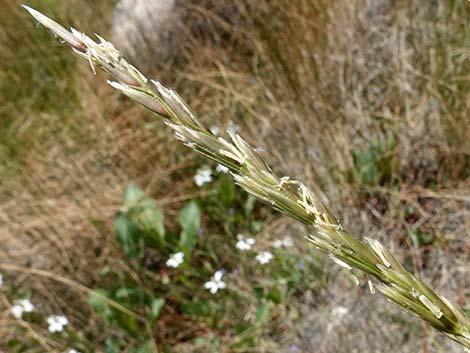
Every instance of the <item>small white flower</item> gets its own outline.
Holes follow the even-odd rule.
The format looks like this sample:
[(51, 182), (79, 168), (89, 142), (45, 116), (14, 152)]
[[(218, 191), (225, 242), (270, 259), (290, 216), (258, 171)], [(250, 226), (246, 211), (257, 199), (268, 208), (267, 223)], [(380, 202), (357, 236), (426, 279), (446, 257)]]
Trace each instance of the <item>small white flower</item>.
[(23, 299), (19, 301), (20, 305), (22, 305), (24, 313), (25, 312), (32, 312), (34, 310), (34, 306), (29, 299)]
[(218, 164), (216, 168), (216, 172), (220, 173), (224, 173), (226, 174), (230, 171), (229, 168), (221, 164)]
[(293, 245), (293, 240), (291, 236), (287, 236), (282, 239), (283, 240), (278, 240), (274, 241), (273, 246), (275, 248), (288, 247), (292, 247)]
[(254, 238), (245, 238), (245, 236), (241, 234), (238, 234), (237, 237), (238, 240), (236, 244), (236, 248), (242, 251), (246, 251), (251, 249), (251, 248), (256, 242)]
[(34, 310), (34, 306), (29, 299), (22, 299), (17, 301), (16, 301), (14, 305), (12, 306), (11, 311), (12, 315), (19, 320), (22, 316), (24, 312), (31, 312)]
[(170, 256), (170, 258), (166, 261), (166, 265), (169, 267), (177, 268), (184, 260), (184, 253), (182, 252), (178, 252)]
[(209, 182), (212, 181), (212, 170), (208, 167), (203, 167), (198, 169), (196, 174), (194, 177), (194, 181), (196, 185), (200, 187), (204, 184)]
[(273, 255), (269, 252), (265, 251), (261, 253), (257, 255), (256, 255), (255, 259), (261, 264), (266, 264), (270, 262), (273, 257)]
[(70, 353), (82, 353), (74, 349), (71, 349), (67, 352)]
[(0, 289), (2, 287), (4, 283), (3, 281), (3, 277), (0, 273)]
[(23, 311), (23, 307), (20, 305), (13, 305), (11, 309), (11, 312), (13, 316), (17, 319), (20, 319), (22, 317)]
[(282, 240), (276, 240), (275, 242), (274, 240), (273, 247), (277, 249), (278, 248), (282, 247), (283, 243)]
[(210, 132), (214, 135), (219, 135), (220, 133), (220, 128), (218, 126), (214, 125), (209, 128)]
[(62, 332), (64, 327), (68, 325), (69, 323), (68, 319), (64, 316), (56, 315), (52, 315), (47, 318), (47, 322), (49, 326), (48, 329), (50, 333)]
[(204, 288), (207, 289), (213, 294), (217, 293), (218, 290), (226, 288), (226, 284), (222, 279), (223, 275), (225, 271), (223, 270), (219, 270), (215, 272), (215, 273), (212, 277), (210, 281), (209, 281), (204, 284)]

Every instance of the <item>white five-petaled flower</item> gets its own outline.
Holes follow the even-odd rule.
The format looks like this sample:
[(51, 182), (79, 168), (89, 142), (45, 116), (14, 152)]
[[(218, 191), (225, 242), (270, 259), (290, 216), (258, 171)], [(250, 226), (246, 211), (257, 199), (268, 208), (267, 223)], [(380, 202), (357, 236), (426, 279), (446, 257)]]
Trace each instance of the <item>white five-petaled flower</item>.
[(208, 167), (202, 167), (197, 170), (196, 176), (195, 174), (194, 179), (194, 181), (196, 185), (200, 187), (204, 184), (212, 181), (212, 170)]
[(273, 244), (274, 249), (275, 248), (286, 247), (292, 247), (293, 245), (293, 240), (291, 236), (287, 236), (280, 240), (276, 240)]
[(230, 169), (227, 167), (221, 164), (218, 164), (216, 168), (216, 172), (221, 173), (225, 173), (225, 174), (229, 173)]
[(64, 327), (68, 325), (69, 323), (68, 319), (64, 316), (56, 315), (52, 315), (47, 318), (47, 322), (49, 326), (48, 329), (50, 333), (62, 332)]
[(34, 310), (34, 306), (29, 299), (23, 299), (16, 301), (14, 305), (12, 306), (11, 311), (12, 315), (19, 320), (22, 316), (24, 312), (31, 312)]
[(273, 257), (274, 256), (270, 253), (271, 252), (265, 251), (260, 253), (254, 258), (261, 264), (266, 264), (270, 262)]
[(166, 265), (169, 267), (177, 268), (184, 260), (184, 253), (182, 252), (178, 252), (176, 253), (171, 255), (170, 258), (166, 261)]
[(236, 248), (242, 251), (246, 251), (251, 249), (251, 248), (255, 243), (256, 242), (254, 238), (245, 238), (245, 236), (241, 234), (238, 234), (237, 237), (238, 240), (236, 244)]
[(216, 294), (219, 289), (223, 289), (226, 287), (226, 283), (222, 280), (223, 275), (225, 271), (222, 269), (215, 272), (210, 281), (209, 281), (204, 284), (204, 288), (208, 289), (212, 294)]

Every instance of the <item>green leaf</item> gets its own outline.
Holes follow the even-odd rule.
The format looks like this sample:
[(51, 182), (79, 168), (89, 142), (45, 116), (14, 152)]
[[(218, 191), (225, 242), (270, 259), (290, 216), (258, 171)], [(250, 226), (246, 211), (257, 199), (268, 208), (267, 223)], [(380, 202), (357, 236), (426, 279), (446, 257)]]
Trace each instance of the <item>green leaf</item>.
[(157, 298), (153, 300), (151, 306), (151, 324), (152, 324), (157, 320), (160, 315), (162, 309), (165, 303), (165, 299), (163, 298)]
[(87, 301), (90, 306), (95, 313), (103, 320), (108, 323), (112, 323), (113, 319), (113, 312), (107, 301), (109, 294), (106, 290), (93, 290), (89, 295)]
[(420, 247), (427, 246), (433, 243), (434, 239), (434, 237), (432, 234), (428, 234), (424, 232), (420, 229), (419, 228), (414, 230), (410, 228), (407, 228), (406, 231), (407, 234), (410, 239), (415, 247)]
[(182, 311), (186, 314), (188, 315), (192, 315), (202, 317), (211, 317), (213, 313), (212, 306), (209, 301), (204, 300), (194, 299), (192, 300), (184, 300), (180, 303)]
[(127, 331), (129, 333), (134, 334), (138, 331), (138, 327), (136, 319), (125, 312), (116, 309), (111, 307), (107, 300), (112, 298), (109, 292), (104, 290), (93, 290), (88, 297), (88, 303), (95, 313), (103, 320), (107, 323), (112, 325), (116, 325)]
[(255, 206), (256, 200), (256, 198), (250, 194), (247, 197), (244, 207), (245, 213), (245, 218), (249, 218), (250, 215), (253, 211)]
[(271, 288), (273, 289), (270, 289), (267, 295), (267, 299), (277, 304), (279, 304), (281, 303), (282, 295), (280, 290), (276, 288)]
[(232, 178), (227, 175), (221, 175), (219, 178), (217, 188), (217, 193), (218, 199), (222, 202), (224, 206), (228, 207), (232, 206), (235, 198), (235, 185), (232, 179)]
[(142, 199), (146, 196), (145, 195), (144, 191), (135, 185), (130, 184), (126, 187), (123, 198), (124, 200), (124, 204), (125, 208), (129, 209), (129, 208), (134, 206), (135, 205)]
[(255, 318), (255, 322), (258, 324), (266, 322), (269, 318), (269, 306), (267, 302), (263, 302), (258, 308), (256, 312)]
[(126, 331), (131, 334), (136, 334), (138, 331), (138, 324), (136, 318), (126, 313), (121, 311), (115, 310), (114, 312), (116, 320), (117, 325)]
[(114, 229), (117, 237), (122, 246), (124, 251), (129, 258), (129, 259), (142, 258), (143, 254), (144, 246), (144, 235), (135, 223), (130, 220), (124, 213), (118, 213), (114, 220)]
[(26, 352), (28, 348), (27, 347), (23, 342), (17, 339), (10, 339), (7, 344), (9, 349), (9, 352), (13, 353), (17, 353)]
[(180, 237), (180, 244), (183, 249), (186, 253), (191, 253), (197, 243), (198, 232), (200, 228), (201, 224), (201, 213), (200, 209), (198, 205), (195, 201), (191, 201), (184, 206), (179, 215), (179, 223), (182, 228), (182, 231)]
[(113, 340), (108, 338), (105, 342), (105, 353), (120, 353), (120, 347), (121, 345), (117, 342)]
[(144, 237), (145, 244), (153, 247), (158, 248), (164, 245), (165, 228), (164, 225), (164, 216), (155, 200), (146, 196), (143, 190), (134, 185), (129, 185), (124, 192), (124, 205), (125, 213), (130, 220), (141, 230)]
[(151, 342), (149, 340), (141, 345), (131, 350), (132, 353), (152, 353), (153, 351), (153, 347)]
[(164, 224), (164, 216), (157, 204), (154, 200), (148, 198), (142, 200), (128, 211), (128, 217), (133, 220), (144, 233), (146, 242), (146, 244), (154, 247), (158, 247), (164, 244), (165, 229)]

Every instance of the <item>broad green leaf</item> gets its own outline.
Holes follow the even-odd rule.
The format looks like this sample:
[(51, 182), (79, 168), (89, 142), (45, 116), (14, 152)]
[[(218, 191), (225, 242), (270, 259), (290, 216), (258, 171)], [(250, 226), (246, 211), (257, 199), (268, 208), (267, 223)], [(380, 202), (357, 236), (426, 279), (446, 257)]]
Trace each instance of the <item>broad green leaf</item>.
[(128, 332), (128, 333), (135, 334), (138, 332), (138, 324), (136, 318), (126, 313), (121, 311), (115, 310), (114, 312), (116, 320), (116, 322), (120, 327)]
[(153, 300), (151, 306), (151, 323), (153, 323), (157, 320), (160, 315), (162, 309), (165, 303), (165, 299), (163, 298), (157, 298)]
[(133, 220), (144, 233), (146, 238), (145, 239), (147, 244), (154, 247), (158, 247), (164, 244), (165, 229), (164, 224), (164, 216), (157, 204), (153, 199), (147, 198), (142, 200), (134, 206), (128, 210), (128, 217)]
[(119, 213), (114, 220), (114, 229), (117, 237), (121, 244), (126, 255), (131, 259), (139, 259), (143, 256), (144, 244), (144, 235), (135, 223), (130, 220), (125, 214)]
[(269, 306), (267, 302), (263, 302), (258, 308), (255, 315), (255, 322), (259, 324), (262, 323), (266, 322), (269, 318)]
[(112, 323), (113, 319), (113, 312), (107, 301), (109, 294), (106, 290), (93, 290), (89, 295), (87, 301), (90, 306), (97, 315), (107, 323)]
[(129, 185), (124, 192), (124, 209), (127, 216), (142, 232), (145, 244), (153, 247), (158, 248), (164, 245), (165, 228), (164, 225), (164, 217), (156, 201), (146, 196), (143, 190), (134, 185)]
[(180, 244), (183, 249), (186, 253), (190, 253), (193, 250), (197, 243), (198, 232), (200, 228), (201, 224), (201, 214), (200, 209), (198, 205), (195, 201), (191, 201), (184, 206), (179, 215), (179, 223), (182, 228), (182, 231), (180, 237)]
[(123, 198), (124, 200), (124, 207), (129, 208), (135, 205), (142, 199), (146, 196), (145, 195), (144, 191), (135, 185), (130, 184), (126, 187)]

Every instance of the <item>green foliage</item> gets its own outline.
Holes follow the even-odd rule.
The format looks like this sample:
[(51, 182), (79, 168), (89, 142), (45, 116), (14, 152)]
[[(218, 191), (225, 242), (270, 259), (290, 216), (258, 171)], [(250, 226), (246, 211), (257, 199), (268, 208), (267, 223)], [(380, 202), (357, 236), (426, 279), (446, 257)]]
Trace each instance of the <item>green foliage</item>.
[(427, 246), (432, 244), (434, 240), (434, 236), (432, 234), (428, 234), (424, 232), (419, 228), (415, 229), (407, 228), (406, 233), (409, 238), (414, 246), (418, 248), (421, 247)]
[(362, 186), (373, 186), (382, 185), (392, 180), (393, 165), (394, 157), (394, 151), (396, 144), (394, 137), (391, 137), (383, 143), (377, 141), (372, 143), (366, 150), (354, 149), (352, 151), (352, 155), (353, 167), (347, 173), (350, 181), (355, 181)]
[(161, 248), (165, 243), (165, 237), (164, 216), (160, 209), (154, 200), (145, 196), (144, 192), (136, 186), (131, 185), (126, 188), (123, 198), (123, 206), (122, 211), (117, 214), (114, 220), (114, 229), (117, 237), (121, 244), (126, 255), (131, 259), (142, 259), (145, 246), (151, 246), (155, 248)]
[(161, 311), (165, 304), (165, 299), (163, 298), (157, 298), (153, 300), (151, 306), (151, 313), (150, 315), (151, 321), (150, 321), (152, 324), (157, 320), (161, 313)]
[(255, 323), (257, 324), (261, 324), (266, 322), (269, 318), (269, 302), (263, 301), (259, 306), (256, 312), (255, 319)]
[(7, 343), (8, 348), (10, 353), (20, 353), (25, 352), (28, 350), (28, 346), (22, 341), (18, 339), (9, 339)]
[(137, 333), (138, 329), (138, 324), (135, 317), (121, 310), (115, 308), (110, 305), (110, 301), (119, 302), (121, 306), (123, 301), (122, 294), (118, 294), (121, 289), (114, 293), (103, 290), (96, 290), (91, 293), (88, 298), (88, 303), (97, 315), (106, 323), (117, 326), (131, 334)]
[[(234, 182), (226, 174), (219, 174), (209, 186), (214, 191), (206, 197), (192, 199), (183, 204), (178, 214), (176, 227), (165, 229), (163, 213), (155, 200), (147, 196), (143, 190), (133, 185), (128, 186), (124, 192), (121, 210), (114, 219), (114, 226), (117, 238), (129, 260), (141, 260), (132, 262), (135, 271), (154, 271), (145, 267), (145, 248), (159, 253), (160, 259), (156, 267), (162, 278), (150, 282), (139, 280), (125, 273), (119, 274), (120, 280), (106, 290), (96, 289), (88, 298), (89, 305), (105, 324), (120, 329), (119, 339), (107, 339), (105, 353), (121, 352), (126, 346), (129, 352), (146, 352), (152, 347), (140, 324), (127, 310), (143, 315), (150, 327), (158, 332), (162, 320), (167, 320), (168, 312), (181, 316), (177, 320), (190, 320), (194, 325), (201, 324), (221, 333), (231, 327), (243, 337), (233, 344), (234, 348), (252, 349), (257, 343), (258, 328), (270, 326), (273, 318), (278, 318), (281, 312), (280, 308), (285, 306), (302, 285), (303, 272), (307, 270), (321, 274), (321, 265), (316, 262), (317, 257), (313, 256), (299, 265), (299, 253), (294, 249), (280, 248), (274, 250), (274, 259), (269, 263), (261, 266), (254, 258), (258, 250), (243, 252), (235, 248), (238, 233), (249, 233), (262, 230), (264, 222), (256, 217), (259, 212), (259, 204), (253, 197), (243, 193), (236, 192)], [(226, 286), (213, 295), (203, 285), (213, 278), (214, 271), (223, 267), (226, 271), (222, 280), (226, 283), (233, 281), (231, 271), (243, 271), (242, 281), (248, 285), (243, 291)], [(218, 337), (195, 336), (191, 338), (195, 346), (208, 351), (219, 352), (220, 342)], [(174, 268), (166, 266), (166, 260), (178, 251), (184, 252), (184, 263)], [(245, 311), (256, 308), (250, 321), (245, 320)], [(131, 336), (133, 343), (128, 345)]]
[(136, 186), (131, 185), (126, 188), (124, 195), (124, 203), (123, 207), (126, 211), (127, 217), (137, 224), (144, 234), (145, 244), (155, 247), (163, 246), (165, 241), (165, 234), (164, 217), (162, 212), (154, 200), (145, 196), (144, 192)]
[(195, 247), (197, 243), (198, 232), (201, 226), (201, 213), (200, 209), (198, 205), (195, 201), (190, 201), (192, 202), (187, 203), (180, 212), (178, 220), (180, 225), (182, 229), (180, 236), (180, 246), (184, 251), (186, 256), (189, 256)]
[(144, 235), (140, 228), (133, 222), (123, 213), (119, 213), (114, 220), (114, 230), (118, 239), (121, 244), (124, 251), (129, 258), (130, 259), (139, 259), (143, 256), (144, 246)]

